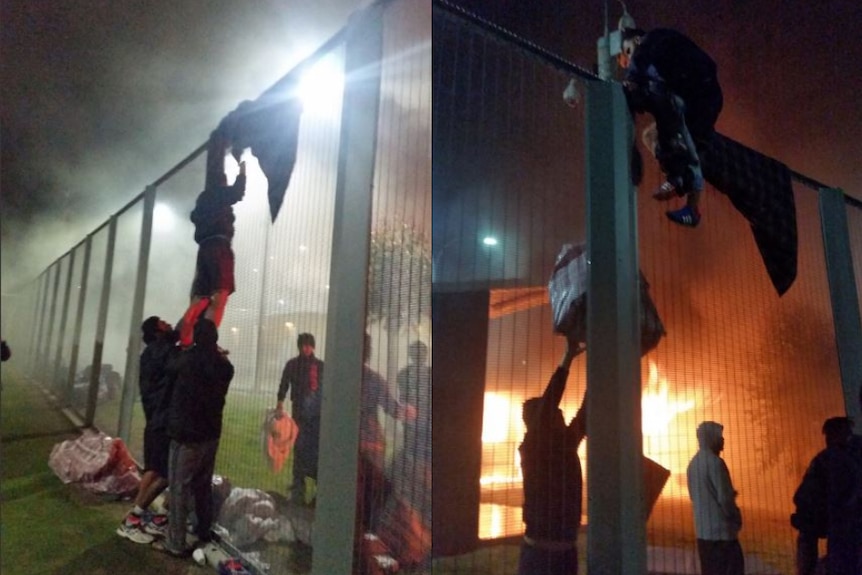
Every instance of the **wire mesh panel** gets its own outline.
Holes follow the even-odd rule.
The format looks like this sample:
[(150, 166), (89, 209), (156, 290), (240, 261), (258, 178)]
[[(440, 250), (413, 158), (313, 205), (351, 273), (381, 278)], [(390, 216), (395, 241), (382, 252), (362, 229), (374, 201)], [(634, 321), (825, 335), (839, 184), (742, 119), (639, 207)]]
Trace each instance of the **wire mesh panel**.
[(74, 349), (75, 330), (80, 300), (81, 283), (84, 260), (85, 246), (82, 244), (73, 250), (69, 257), (70, 275), (67, 279), (69, 288), (64, 307), (66, 311), (65, 319), (60, 331), (61, 342), (55, 362), (55, 388), (59, 397), (63, 398), (64, 403), (68, 404), (71, 393), (70, 371)]
[(375, 554), (389, 555), (406, 572), (420, 572), (428, 566), (431, 540), (431, 331), (430, 327), (431, 247), (431, 50), (430, 5), (414, 0), (391, 4), (384, 14), (383, 45), (368, 285), (368, 317), (362, 384), (362, 409), (360, 426), (359, 535), (362, 539), (357, 559), (361, 572), (374, 572)]
[[(548, 63), (523, 56), (525, 49), (440, 10), (434, 18), (434, 330), (439, 339), (435, 388), (436, 420), (447, 430), (435, 433), (435, 446), (459, 446), (434, 460), (435, 570), (444, 573), (514, 573), (517, 569), (522, 522), (523, 482), (519, 447), (524, 439), (521, 402), (542, 393), (565, 344), (552, 334), (546, 285), (562, 242), (584, 242), (583, 106), (568, 110), (560, 97), (567, 79)], [(798, 239), (798, 272), (791, 288), (781, 297), (774, 288), (748, 222), (724, 194), (708, 186), (702, 205), (704, 221), (694, 230), (672, 224), (664, 214), (668, 207), (649, 198), (663, 181), (650, 153), (638, 143), (647, 169), (638, 197), (640, 267), (666, 334), (642, 360), (642, 430), (647, 469), (670, 471), (666, 481), (645, 479), (649, 504), (647, 561), (650, 572), (687, 572), (698, 564), (686, 467), (699, 448), (696, 429), (701, 421), (721, 422), (726, 440), (723, 457), (730, 471), (744, 520), (741, 542), (749, 572), (789, 573), (794, 571), (795, 533), (790, 524), (794, 492), (811, 458), (824, 446), (820, 431), (825, 418), (844, 414), (841, 385), (816, 192), (799, 186), (793, 189)], [(581, 406), (589, 352), (573, 361), (561, 407), (567, 422)], [(589, 436), (579, 452), (583, 471), (589, 463)], [(456, 347), (458, 355), (439, 353), (441, 345)], [(585, 522), (601, 522), (585, 506)], [(637, 141), (648, 121), (637, 125)]]
[(85, 416), (88, 398), (90, 381), (89, 375), (92, 367), (97, 336), (97, 330), (103, 285), (109, 232), (107, 227), (93, 234), (91, 238), (91, 249), (89, 270), (87, 275), (86, 292), (84, 296), (84, 310), (81, 329), (80, 342), (76, 364), (72, 380), (72, 387), (68, 405), (81, 417)]
[[(862, 317), (862, 283), (862, 206), (856, 203), (851, 204), (847, 203), (847, 218), (850, 241), (851, 252), (853, 260), (853, 268), (857, 293), (860, 303), (860, 317)], [(857, 424), (857, 433), (862, 433), (862, 423)]]
[[(562, 96), (571, 78), (567, 73), (444, 12), (434, 10), (434, 107), (433, 280), (436, 348), (434, 448), (435, 573), (515, 573), (517, 566), (522, 523), (523, 481), (519, 449), (525, 431), (521, 411), (522, 402), (543, 393), (565, 348), (564, 339), (554, 336), (546, 286), (561, 246), (585, 242), (584, 107), (568, 107)], [(561, 406), (568, 421), (581, 405), (585, 386), (584, 362), (574, 363)], [(575, 81), (575, 90), (582, 98), (585, 86)]]
[(141, 221), (143, 210), (140, 200), (117, 218), (116, 240), (113, 257), (113, 265), (110, 281), (110, 293), (104, 341), (96, 341), (94, 345), (102, 348), (98, 383), (97, 406), (94, 420), (98, 428), (110, 435), (117, 435), (119, 430), (120, 405), (124, 386), (129, 385), (137, 388), (137, 381), (128, 382), (124, 381), (131, 324), (131, 312), (138, 267)]

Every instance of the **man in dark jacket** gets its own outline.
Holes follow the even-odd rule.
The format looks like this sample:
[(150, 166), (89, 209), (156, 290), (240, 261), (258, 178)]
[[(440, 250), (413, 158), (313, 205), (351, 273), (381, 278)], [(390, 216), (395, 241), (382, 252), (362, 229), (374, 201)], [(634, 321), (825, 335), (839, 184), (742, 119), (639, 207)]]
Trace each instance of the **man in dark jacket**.
[(195, 325), (194, 346), (180, 354), (175, 362), (177, 375), (172, 394), (168, 422), (168, 433), (171, 439), (169, 466), (169, 480), (171, 496), (168, 533), (163, 550), (177, 556), (187, 555), (189, 550), (186, 546), (186, 521), (189, 513), (190, 499), (194, 498), (194, 507), (197, 520), (195, 534), (202, 543), (210, 540), (213, 521), (212, 478), (222, 427), (222, 416), (229, 385), (234, 375), (234, 367), (217, 346), (218, 335), (215, 323), (202, 317)]
[(815, 574), (818, 560), (818, 538), (827, 538), (826, 571), (831, 575), (849, 575), (857, 572), (860, 547), (860, 516), (862, 512), (862, 463), (851, 442), (852, 422), (846, 417), (833, 417), (825, 421), (822, 429), (827, 446), (813, 458), (793, 498), (797, 510), (791, 517), (791, 523), (799, 532), (797, 543), (797, 574), (802, 575)]
[(139, 382), (140, 396), (146, 422), (144, 432), (144, 471), (133, 508), (116, 530), (119, 535), (137, 543), (151, 543), (154, 536), (164, 536), (167, 528), (167, 516), (151, 513), (148, 508), (168, 486), (168, 458), (170, 446), (170, 439), (167, 434), (167, 415), (174, 374), (168, 367), (179, 351), (176, 345), (178, 335), (170, 325), (156, 316), (151, 316), (142, 323), (143, 342), (147, 345), (140, 357)]
[(723, 106), (723, 96), (718, 80), (715, 62), (689, 38), (674, 30), (656, 29), (647, 33), (639, 29), (625, 29), (620, 64), (625, 68), (624, 86), (629, 106), (633, 113), (650, 113), (655, 117), (658, 135), (656, 156), (668, 179), (653, 196), (660, 200), (668, 200), (677, 195), (687, 195), (686, 207), (667, 213), (668, 218), (681, 225), (695, 227), (700, 222), (699, 199), (704, 187), (704, 181), (698, 150), (709, 143), (713, 136), (715, 123)]
[(293, 481), (290, 493), (291, 501), (304, 503), (306, 477), (317, 479), (322, 388), (324, 362), (314, 356), (315, 338), (311, 333), (303, 333), (298, 336), (297, 343), (299, 355), (289, 360), (285, 365), (277, 395), (277, 417), (283, 416), (283, 403), (289, 389), (291, 404), (291, 415), (299, 427), (299, 434), (294, 446), (293, 471)]
[(239, 174), (232, 186), (222, 185), (207, 189), (200, 193), (190, 217), (195, 226), (194, 240), (199, 244), (194, 281), (192, 286), (190, 306), (182, 318), (180, 328), (180, 343), (185, 347), (190, 346), (195, 322), (201, 314), (215, 323), (216, 327), (220, 326), (229, 296), (235, 291), (234, 270), (235, 257), (230, 244), (235, 233), (233, 205), (243, 199), (246, 185), (245, 163), (241, 161)]
[(573, 341), (569, 341), (561, 362), (548, 384), (542, 397), (529, 399), (523, 404), (523, 417), (526, 427), (526, 434), (519, 448), (523, 478), (524, 499), (523, 518), (526, 528), (519, 561), (518, 575), (577, 575), (578, 565), (576, 540), (581, 518), (583, 482), (581, 466), (577, 451), (586, 434), (586, 404), (584, 400), (578, 412), (567, 426), (559, 406), (566, 387), (571, 362), (581, 348)]

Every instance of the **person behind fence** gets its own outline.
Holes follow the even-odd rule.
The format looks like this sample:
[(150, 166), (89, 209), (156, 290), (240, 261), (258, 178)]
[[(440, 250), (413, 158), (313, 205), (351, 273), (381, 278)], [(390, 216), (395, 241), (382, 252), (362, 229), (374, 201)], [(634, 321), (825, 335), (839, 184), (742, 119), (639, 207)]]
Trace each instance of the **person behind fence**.
[(372, 342), (370, 334), (365, 334), (360, 423), (360, 464), (358, 485), (360, 510), (356, 517), (362, 522), (360, 532), (374, 532), (377, 528), (377, 521), (381, 506), (390, 492), (391, 486), (385, 472), (385, 459), (386, 445), (384, 431), (378, 416), (378, 410), (382, 409), (387, 415), (403, 421), (412, 421), (416, 419), (416, 408), (400, 401), (394, 397), (390, 390), (390, 386), (384, 377), (369, 366), (372, 350)]
[(166, 515), (150, 512), (150, 506), (168, 486), (168, 457), (170, 446), (170, 439), (167, 434), (167, 424), (169, 401), (175, 373), (170, 366), (180, 349), (176, 345), (178, 335), (172, 326), (157, 316), (151, 316), (144, 321), (141, 326), (145, 348), (140, 357), (139, 381), (140, 397), (145, 417), (144, 438), (144, 469), (134, 506), (117, 529), (118, 534), (134, 542), (144, 544), (152, 542), (155, 536), (165, 536), (168, 521)]
[(728, 468), (720, 455), (724, 448), (723, 426), (717, 422), (705, 421), (698, 426), (696, 433), (700, 448), (687, 466), (687, 479), (689, 495), (693, 506), (695, 532), (702, 575), (744, 575), (744, 557), (737, 535), (742, 527), (742, 514), (736, 503), (737, 493), (733, 486)]
[(214, 519), (212, 480), (217, 451), (222, 430), (222, 415), (229, 386), (234, 374), (234, 367), (217, 345), (218, 333), (214, 322), (203, 317), (197, 321), (194, 331), (194, 345), (180, 354), (175, 361), (177, 374), (172, 394), (168, 422), (168, 433), (171, 438), (169, 461), (169, 484), (171, 496), (167, 537), (162, 545), (156, 542), (156, 547), (175, 556), (187, 556), (190, 552), (186, 539), (186, 524), (193, 501), (196, 519), (193, 533), (201, 544), (212, 540), (211, 530)]
[(860, 540), (859, 536), (860, 504), (862, 485), (862, 465), (851, 444), (852, 422), (848, 417), (835, 417), (825, 420), (822, 429), (826, 445), (811, 461), (793, 498), (797, 510), (791, 516), (791, 523), (799, 532), (797, 540), (797, 575), (811, 575), (817, 571), (818, 558), (818, 539), (823, 538), (827, 540), (826, 572), (830, 575), (856, 573)]
[(540, 397), (529, 399), (523, 403), (522, 415), (526, 428), (524, 439), (519, 447), (524, 489), (523, 519), (526, 529), (520, 552), (518, 575), (573, 575), (578, 573), (577, 537), (581, 519), (583, 482), (581, 466), (577, 451), (586, 434), (586, 397), (574, 418), (566, 425), (560, 405), (567, 383), (571, 364), (579, 349), (577, 342), (569, 338), (563, 358)]
[(709, 144), (714, 134), (714, 126), (723, 106), (723, 97), (717, 76), (717, 68), (713, 59), (690, 39), (676, 30), (656, 29), (647, 33), (640, 29), (628, 28), (623, 31), (620, 64), (625, 69), (624, 90), (632, 113), (651, 113), (656, 120), (658, 133), (657, 159), (668, 180), (652, 196), (659, 200), (668, 200), (678, 195), (687, 197), (686, 205), (682, 209), (667, 211), (667, 218), (683, 226), (696, 227), (700, 221), (699, 200), (705, 185), (698, 150)]
[(424, 462), (431, 462), (431, 393), (432, 369), (428, 362), (428, 345), (418, 340), (410, 344), (408, 350), (408, 365), (399, 371), (397, 378), (397, 383), (400, 401), (416, 408), (416, 419), (405, 423), (404, 430), (404, 453)]
[(231, 244), (235, 231), (234, 224), (235, 218), (232, 205), (243, 199), (246, 185), (246, 173), (245, 162), (240, 162), (238, 175), (233, 185), (228, 186), (224, 180), (221, 185), (206, 189), (198, 195), (195, 207), (189, 216), (195, 227), (194, 238), (199, 245), (189, 307), (179, 323), (180, 342), (183, 347), (191, 346), (194, 324), (200, 315), (215, 322), (216, 327), (220, 326), (229, 296), (235, 291), (234, 268), (235, 259)]
[(293, 448), (293, 480), (290, 492), (290, 500), (302, 504), (305, 499), (305, 477), (317, 479), (321, 406), (324, 362), (315, 356), (315, 337), (310, 333), (301, 333), (297, 339), (298, 355), (286, 362), (277, 394), (276, 417), (284, 416), (283, 403), (289, 389), (290, 392), (291, 415), (299, 427), (299, 433)]

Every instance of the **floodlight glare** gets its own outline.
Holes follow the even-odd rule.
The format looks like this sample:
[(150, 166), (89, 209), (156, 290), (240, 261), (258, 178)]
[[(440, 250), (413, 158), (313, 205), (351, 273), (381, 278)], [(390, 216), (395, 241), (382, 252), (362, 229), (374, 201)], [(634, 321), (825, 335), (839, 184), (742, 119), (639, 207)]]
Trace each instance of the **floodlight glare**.
[(344, 87), (344, 77), (343, 70), (339, 62), (330, 57), (316, 62), (310, 69), (305, 72), (300, 81), (299, 90), (299, 95), (302, 102), (304, 114), (323, 116), (331, 116), (340, 110)]
[(158, 203), (154, 205), (153, 214), (153, 228), (158, 232), (169, 232), (174, 228), (176, 221), (176, 216), (170, 207), (162, 203)]
[(491, 236), (486, 236), (483, 240), (483, 244), (489, 246), (494, 246), (498, 245), (498, 241), (495, 237)]

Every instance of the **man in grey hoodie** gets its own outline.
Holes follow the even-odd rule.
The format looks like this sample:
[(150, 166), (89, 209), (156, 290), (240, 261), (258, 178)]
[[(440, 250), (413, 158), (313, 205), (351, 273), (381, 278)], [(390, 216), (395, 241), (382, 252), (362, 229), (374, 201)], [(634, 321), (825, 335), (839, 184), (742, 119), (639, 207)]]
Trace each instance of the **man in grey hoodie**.
[(737, 537), (742, 525), (741, 512), (735, 501), (737, 493), (733, 486), (727, 466), (719, 454), (724, 449), (723, 425), (707, 420), (697, 427), (697, 437), (700, 448), (690, 462), (687, 469), (688, 490), (693, 505), (695, 530), (702, 575), (744, 575), (744, 556)]

